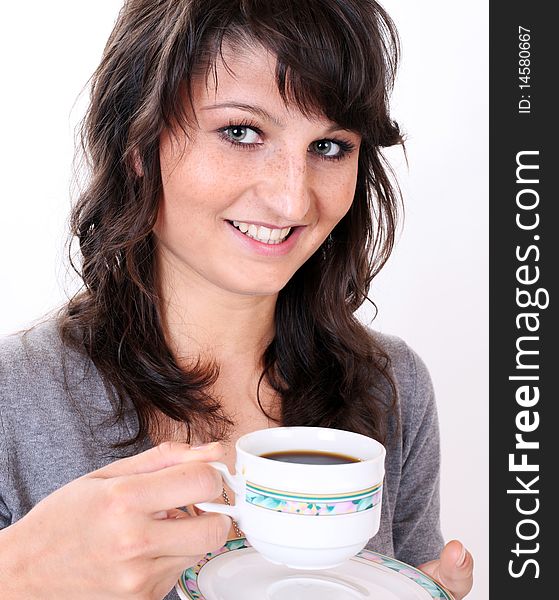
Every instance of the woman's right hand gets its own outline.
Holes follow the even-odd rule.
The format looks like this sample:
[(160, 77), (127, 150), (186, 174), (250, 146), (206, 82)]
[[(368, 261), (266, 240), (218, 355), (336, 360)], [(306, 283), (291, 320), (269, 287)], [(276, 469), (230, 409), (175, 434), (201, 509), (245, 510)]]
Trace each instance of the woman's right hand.
[(192, 450), (187, 444), (170, 442), (162, 444), (138, 455), (117, 461), (73, 481), (44, 498), (23, 518), (0, 532), (0, 586), (3, 600), (27, 598), (43, 600), (78, 597), (82, 600), (160, 600), (172, 589), (183, 570), (194, 564), (208, 552), (216, 550), (225, 543), (231, 524), (230, 517), (215, 513), (177, 519), (175, 507), (213, 500), (222, 494), (221, 476), (207, 462), (221, 459), (223, 451), (218, 442)]

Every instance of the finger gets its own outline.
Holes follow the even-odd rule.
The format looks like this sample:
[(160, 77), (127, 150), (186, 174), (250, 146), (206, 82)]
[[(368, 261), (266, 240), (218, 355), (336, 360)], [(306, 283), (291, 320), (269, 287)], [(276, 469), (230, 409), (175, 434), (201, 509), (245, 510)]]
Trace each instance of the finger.
[(459, 600), (468, 594), (472, 587), (473, 583), (473, 558), (460, 541), (456, 540), (451, 540), (443, 549), (441, 553), (438, 575), (439, 581), (454, 594), (457, 600)]
[[(204, 559), (206, 555), (195, 555), (197, 556), (179, 557), (162, 557), (150, 560), (149, 564), (142, 570), (144, 583), (138, 586), (142, 591), (153, 590), (152, 598), (161, 598), (166, 597), (176, 584), (182, 573), (190, 567), (194, 567)], [(158, 583), (154, 587), (154, 582)]]
[(438, 571), (440, 562), (439, 558), (419, 565), (416, 567), (420, 570), (431, 577), (438, 580), (439, 576)]
[(223, 449), (219, 442), (215, 442), (192, 449), (187, 443), (173, 442), (165, 442), (137, 455), (118, 460), (89, 474), (90, 477), (109, 478), (136, 474), (153, 472), (174, 465), (194, 461), (212, 461), (219, 460), (223, 454)]
[(171, 573), (170, 578), (175, 584), (181, 575), (183, 571), (191, 567), (194, 567), (203, 560), (206, 556), (204, 553), (199, 555), (187, 556), (166, 556), (153, 559), (153, 563), (156, 569), (156, 573), (160, 573), (158, 579), (161, 579)]
[(175, 519), (193, 517), (197, 514), (189, 507), (182, 507), (180, 508), (160, 511), (153, 514), (151, 518), (158, 519)]
[(203, 556), (209, 552), (213, 552), (224, 546), (227, 540), (231, 525), (231, 520), (228, 516), (216, 513), (205, 513), (199, 516), (176, 520), (172, 519), (162, 521), (152, 521), (148, 524), (146, 529), (149, 539), (155, 540), (154, 557), (180, 557)]
[(194, 461), (175, 465), (156, 471), (107, 479), (107, 498), (114, 511), (125, 513), (138, 512), (152, 516), (156, 515), (160, 520), (162, 512), (200, 502), (211, 501), (220, 496), (223, 488), (222, 478), (218, 471), (205, 462)]

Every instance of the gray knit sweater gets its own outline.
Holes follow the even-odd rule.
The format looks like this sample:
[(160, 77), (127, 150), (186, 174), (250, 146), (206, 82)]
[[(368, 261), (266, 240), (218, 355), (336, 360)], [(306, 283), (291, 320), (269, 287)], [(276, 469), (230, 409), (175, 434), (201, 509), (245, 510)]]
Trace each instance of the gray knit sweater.
[[(25, 332), (0, 339), (0, 529), (20, 519), (43, 498), (65, 484), (122, 456), (111, 449), (111, 444), (135, 432), (136, 418), (131, 409), (121, 424), (107, 426), (113, 410), (103, 383), (95, 367), (88, 358), (62, 345), (53, 319)], [(392, 422), (387, 447), (381, 523), (379, 533), (367, 544), (370, 549), (414, 565), (439, 557), (443, 543), (439, 522), (439, 440), (437, 414), (431, 381), (424, 363), (401, 339), (372, 332), (390, 358), (399, 398), (398, 410), (401, 426), (398, 430)], [(149, 441), (127, 450), (128, 455), (150, 448)], [(179, 600), (174, 590), (164, 600)], [(79, 590), (69, 590), (68, 597), (77, 597)]]

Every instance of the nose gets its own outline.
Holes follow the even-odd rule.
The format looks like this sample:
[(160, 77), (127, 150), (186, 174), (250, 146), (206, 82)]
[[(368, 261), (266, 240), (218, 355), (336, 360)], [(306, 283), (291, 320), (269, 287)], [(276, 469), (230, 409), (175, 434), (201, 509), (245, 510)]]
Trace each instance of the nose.
[(281, 221), (296, 224), (303, 224), (311, 204), (311, 194), (310, 183), (307, 170), (307, 156), (290, 155), (277, 156), (268, 178), (269, 186), (268, 200), (270, 204), (270, 209), (274, 211)]

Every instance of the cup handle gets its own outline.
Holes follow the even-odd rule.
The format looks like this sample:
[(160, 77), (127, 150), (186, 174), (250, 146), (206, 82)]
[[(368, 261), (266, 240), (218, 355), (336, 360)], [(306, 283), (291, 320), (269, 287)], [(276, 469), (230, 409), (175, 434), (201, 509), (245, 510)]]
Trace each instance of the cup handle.
[[(228, 468), (224, 463), (216, 462), (207, 463), (217, 470), (228, 485), (234, 491), (236, 495), (244, 493), (244, 480), (238, 475), (231, 475)], [(193, 505), (206, 512), (212, 512), (225, 514), (237, 520), (239, 517), (239, 513), (237, 505), (229, 505), (207, 502), (203, 502)]]

